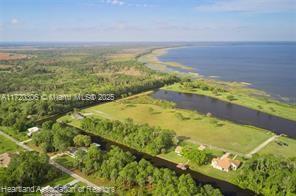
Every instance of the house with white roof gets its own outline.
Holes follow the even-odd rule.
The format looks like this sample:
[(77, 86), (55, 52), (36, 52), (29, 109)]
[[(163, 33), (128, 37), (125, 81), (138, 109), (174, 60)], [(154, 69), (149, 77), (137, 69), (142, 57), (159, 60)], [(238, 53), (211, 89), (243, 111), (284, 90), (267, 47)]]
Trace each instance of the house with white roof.
[(26, 130), (29, 132), (27, 134), (30, 138), (33, 134), (34, 133), (38, 132), (41, 130), (37, 127), (32, 127)]

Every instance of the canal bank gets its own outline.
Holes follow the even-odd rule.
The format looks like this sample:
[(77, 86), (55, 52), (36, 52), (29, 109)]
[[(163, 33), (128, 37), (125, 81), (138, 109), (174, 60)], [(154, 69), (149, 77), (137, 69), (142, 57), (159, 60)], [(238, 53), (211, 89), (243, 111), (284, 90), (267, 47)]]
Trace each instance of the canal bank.
[(198, 184), (204, 185), (205, 184), (209, 184), (216, 188), (219, 188), (224, 195), (231, 196), (244, 196), (255, 195), (255, 193), (247, 189), (243, 189), (235, 185), (228, 182), (211, 177), (205, 175), (190, 169), (187, 169), (186, 171), (176, 168), (176, 163), (163, 159), (162, 158), (138, 151), (125, 145), (119, 143), (96, 135), (71, 125), (65, 124), (68, 126), (79, 130), (81, 134), (87, 135), (91, 137), (93, 142), (98, 143), (103, 146), (101, 147), (106, 150), (110, 149), (112, 145), (119, 146), (122, 150), (131, 152), (135, 157), (139, 160), (143, 158), (152, 163), (155, 167), (162, 168), (168, 168), (174, 171), (179, 175), (186, 174), (190, 174), (196, 182)]

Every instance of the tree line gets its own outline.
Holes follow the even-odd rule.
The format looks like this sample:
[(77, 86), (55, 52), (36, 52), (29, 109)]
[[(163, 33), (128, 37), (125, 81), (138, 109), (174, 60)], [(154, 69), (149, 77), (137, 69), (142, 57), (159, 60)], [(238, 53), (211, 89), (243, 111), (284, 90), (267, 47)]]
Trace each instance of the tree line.
[(140, 151), (155, 155), (166, 152), (169, 149), (175, 144), (175, 133), (172, 131), (166, 130), (160, 129), (162, 128), (151, 127), (146, 124), (135, 124), (132, 119), (128, 119), (123, 122), (117, 120), (113, 121), (105, 119), (100, 119), (86, 118), (82, 120), (82, 128), (86, 131), (115, 141), (124, 144)]
[(237, 184), (244, 188), (248, 188), (259, 194), (271, 196), (275, 196), (296, 195), (296, 165), (295, 158), (290, 160), (286, 160), (282, 158), (276, 157), (272, 155), (261, 155), (259, 156), (255, 156), (251, 159), (246, 161), (238, 172), (240, 172), (236, 179)]
[(67, 150), (69, 146), (74, 146), (75, 142), (73, 141), (76, 141), (78, 145), (80, 141), (75, 140), (73, 139), (78, 135), (78, 131), (75, 129), (64, 125), (59, 123), (54, 123), (50, 121), (48, 121), (42, 124), (42, 131), (38, 132), (39, 133), (34, 134), (32, 140), (33, 144), (41, 148), (44, 152), (48, 152), (63, 151)]
[(180, 195), (184, 196), (199, 195), (216, 195), (214, 196), (222, 195), (220, 191), (209, 185), (202, 186), (198, 186), (189, 174), (185, 175), (184, 174), (178, 177), (173, 171), (165, 168), (156, 168), (151, 163), (144, 159), (137, 161), (133, 155), (128, 152), (123, 151), (117, 147), (113, 146), (110, 151), (104, 152), (102, 151), (94, 145), (91, 145), (87, 152), (80, 150), (78, 151), (73, 165), (87, 175), (91, 174), (101, 178), (104, 178), (112, 181), (116, 187), (116, 192), (124, 195), (124, 192), (129, 192), (133, 190), (135, 195)]
[(8, 167), (0, 172), (0, 185), (3, 187), (17, 187), (21, 186), (25, 187), (38, 186), (50, 181), (60, 176), (62, 173), (58, 170), (53, 167), (49, 164), (49, 157), (45, 154), (40, 154), (36, 152), (28, 152), (26, 151), (16, 155), (12, 158), (11, 162)]

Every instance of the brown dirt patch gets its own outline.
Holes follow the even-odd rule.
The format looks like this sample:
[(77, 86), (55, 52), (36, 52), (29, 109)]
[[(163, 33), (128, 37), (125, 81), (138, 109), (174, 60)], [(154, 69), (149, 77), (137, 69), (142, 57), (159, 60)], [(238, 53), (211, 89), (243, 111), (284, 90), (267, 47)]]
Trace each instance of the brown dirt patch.
[(1, 53), (0, 51), (0, 60), (14, 60), (27, 59), (28, 57), (28, 56), (23, 54), (9, 53)]

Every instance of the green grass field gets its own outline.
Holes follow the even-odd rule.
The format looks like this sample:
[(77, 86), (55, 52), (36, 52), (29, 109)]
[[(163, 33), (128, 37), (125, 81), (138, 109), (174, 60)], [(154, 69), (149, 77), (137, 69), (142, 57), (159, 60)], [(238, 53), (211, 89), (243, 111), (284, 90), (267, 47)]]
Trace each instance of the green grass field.
[[(164, 108), (160, 106), (149, 104), (128, 104), (118, 101), (88, 108), (81, 111), (84, 115), (100, 118), (105, 118), (113, 120), (124, 120), (131, 117), (136, 123), (142, 124), (147, 123), (152, 126), (158, 126), (165, 129), (174, 130), (178, 136), (182, 136), (192, 143), (202, 143), (211, 146), (217, 147), (223, 150), (228, 150), (244, 154), (247, 153), (267, 139), (272, 136), (271, 132), (266, 131), (252, 127), (238, 125), (228, 121), (224, 121), (202, 115), (192, 111), (177, 109)], [(62, 121), (71, 122), (71, 124), (79, 127), (80, 122), (68, 115), (61, 119)]]
[(284, 137), (280, 137), (275, 140), (267, 145), (267, 146), (260, 151), (259, 150), (259, 154), (271, 154), (282, 157), (289, 158), (296, 157), (296, 140), (290, 138)]
[[(249, 108), (267, 113), (273, 115), (288, 119), (294, 120), (296, 121), (296, 105), (291, 105), (273, 100), (264, 98), (259, 96), (250, 96), (250, 94), (260, 94), (260, 91), (253, 89), (243, 87), (240, 83), (225, 83), (224, 81), (223, 85), (226, 85), (228, 89), (232, 89), (227, 92), (216, 94), (209, 90), (203, 90), (196, 88), (192, 89), (186, 88), (182, 88), (179, 83), (169, 86), (162, 88), (168, 90), (179, 92), (198, 94), (216, 98), (225, 101), (233, 103), (244, 106)], [(210, 80), (206, 81), (212, 86), (220, 86), (217, 82)], [(230, 101), (226, 98), (230, 95), (234, 96), (237, 100)]]
[(74, 178), (67, 174), (63, 173), (61, 176), (46, 184), (52, 186), (65, 185), (74, 180), (75, 180)]
[(22, 133), (15, 131), (17, 130), (13, 130), (13, 128), (9, 127), (0, 126), (0, 130), (4, 132), (14, 138), (18, 140), (19, 141), (24, 141), (29, 139), (29, 138), (26, 134), (25, 132), (20, 132)]
[(21, 148), (19, 147), (13, 142), (1, 135), (0, 136), (0, 154), (7, 152), (12, 152), (21, 151)]
[(74, 159), (71, 157), (67, 155), (63, 156), (55, 158), (55, 161), (65, 167), (69, 169), (73, 169)]

